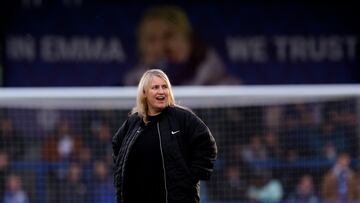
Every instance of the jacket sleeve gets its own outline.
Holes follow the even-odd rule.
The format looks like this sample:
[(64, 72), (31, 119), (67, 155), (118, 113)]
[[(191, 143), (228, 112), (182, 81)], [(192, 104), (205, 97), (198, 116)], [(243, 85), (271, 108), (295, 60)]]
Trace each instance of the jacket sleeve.
[(117, 131), (112, 138), (112, 147), (113, 151), (112, 156), (114, 163), (116, 163), (117, 158), (122, 142), (123, 139), (128, 128), (128, 121), (127, 119)]
[(212, 134), (209, 129), (202, 120), (195, 115), (192, 115), (189, 125), (190, 125), (189, 129), (190, 159), (190, 168), (191, 172), (196, 179), (201, 180), (208, 180), (213, 170), (214, 162), (217, 156), (217, 148), (215, 140)]

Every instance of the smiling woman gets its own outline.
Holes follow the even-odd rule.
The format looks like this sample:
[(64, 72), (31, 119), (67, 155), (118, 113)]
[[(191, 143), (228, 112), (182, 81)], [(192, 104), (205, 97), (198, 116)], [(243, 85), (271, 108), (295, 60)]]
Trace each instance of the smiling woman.
[(144, 73), (139, 83), (138, 88), (137, 103), (128, 119), (123, 124), (113, 137), (112, 143), (113, 147), (114, 173), (117, 201), (118, 203), (141, 202), (175, 203), (175, 202), (198, 203), (200, 187), (199, 181), (209, 179), (213, 170), (213, 166), (217, 153), (217, 149), (215, 141), (209, 129), (199, 117), (189, 110), (183, 107), (176, 105), (170, 82), (166, 74), (162, 71), (158, 69), (151, 69)]
[(137, 99), (137, 105), (133, 108), (132, 113), (137, 113), (142, 118), (144, 122), (148, 122), (148, 115), (155, 115), (160, 113), (165, 107), (170, 106), (175, 106), (175, 101), (171, 87), (171, 84), (166, 74), (162, 71), (157, 69), (153, 69), (148, 71), (144, 73), (140, 81), (138, 86)]
[(126, 85), (135, 85), (138, 81), (147, 67), (157, 67), (166, 72), (174, 85), (204, 85), (227, 84), (238, 84), (241, 82), (229, 74), (223, 60), (214, 48), (206, 43), (192, 28), (191, 24), (186, 12), (183, 8), (176, 6), (169, 6), (159, 5), (147, 9), (139, 23), (137, 31), (138, 55), (138, 63), (123, 76), (123, 83)]
[(144, 121), (147, 122), (147, 115), (155, 115), (160, 113), (165, 107), (170, 106), (175, 106), (175, 100), (172, 91), (170, 82), (167, 76), (164, 72), (160, 70), (154, 69), (155, 70), (150, 70), (144, 73), (139, 83), (138, 89), (137, 100), (137, 106), (133, 109), (133, 113), (138, 112), (140, 116), (142, 116)]
[(150, 87), (149, 90), (145, 92), (145, 98), (147, 99), (148, 107), (148, 112), (150, 116), (159, 114), (168, 104), (166, 100), (167, 97), (169, 93), (169, 90), (167, 85), (163, 79), (157, 76), (154, 76), (151, 81)]

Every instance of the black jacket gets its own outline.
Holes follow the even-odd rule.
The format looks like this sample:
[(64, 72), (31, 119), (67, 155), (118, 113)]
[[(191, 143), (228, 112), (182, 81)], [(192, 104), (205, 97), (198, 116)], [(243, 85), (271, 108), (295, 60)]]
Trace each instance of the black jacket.
[[(208, 180), (213, 170), (213, 163), (216, 159), (217, 149), (215, 141), (209, 129), (195, 114), (188, 110), (181, 107), (168, 107), (163, 110), (161, 118), (157, 125), (158, 132), (161, 138), (161, 150), (164, 163), (165, 175), (164, 179), (166, 188), (167, 203), (199, 203), (199, 180)], [(132, 114), (123, 124), (113, 137), (112, 141), (114, 165), (114, 177), (116, 190), (117, 202), (122, 203), (123, 182), (124, 178), (124, 171), (128, 156), (132, 146), (137, 138), (142, 133), (141, 118), (136, 114)]]

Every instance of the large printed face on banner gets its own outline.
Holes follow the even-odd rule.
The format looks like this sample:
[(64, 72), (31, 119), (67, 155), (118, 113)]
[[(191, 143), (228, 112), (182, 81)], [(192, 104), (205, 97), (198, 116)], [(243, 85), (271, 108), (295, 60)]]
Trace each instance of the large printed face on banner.
[(158, 64), (161, 60), (165, 58), (176, 63), (181, 63), (187, 61), (190, 54), (190, 43), (187, 34), (175, 25), (165, 20), (159, 19), (150, 19), (145, 21), (140, 25), (139, 34), (139, 46), (141, 54), (142, 59), (145, 64)]
[(76, 8), (56, 7), (57, 6), (34, 9), (19, 9), (16, 15), (7, 24), (4, 35), (3, 63), (4, 67), (3, 81), (5, 86), (109, 86), (136, 85), (140, 76), (148, 67), (156, 67), (162, 69), (167, 73), (174, 85), (262, 84), (308, 84), (331, 83), (360, 83), (360, 74), (358, 68), (358, 38), (359, 30), (356, 20), (359, 13), (351, 6), (330, 5), (325, 7), (311, 5), (285, 4), (273, 7), (256, 4), (225, 4), (204, 3), (200, 5), (185, 4), (180, 7), (169, 7), (122, 4), (107, 5), (98, 3)]

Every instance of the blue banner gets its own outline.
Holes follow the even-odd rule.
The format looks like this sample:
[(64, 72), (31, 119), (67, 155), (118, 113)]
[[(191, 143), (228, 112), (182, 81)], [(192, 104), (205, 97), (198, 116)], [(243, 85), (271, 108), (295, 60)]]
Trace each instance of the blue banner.
[[(155, 66), (165, 70), (175, 85), (197, 84), (201, 85), (226, 84), (289, 84), (360, 83), (360, 76), (358, 68), (359, 52), (359, 34), (356, 20), (360, 17), (357, 11), (350, 6), (323, 6), (315, 5), (283, 4), (276, 6), (266, 6), (258, 4), (227, 4), (203, 3), (183, 4), (168, 12), (149, 5), (97, 3), (71, 8), (57, 6), (34, 9), (20, 9), (5, 29), (4, 50), (4, 85), (9, 87), (30, 86), (111, 86), (134, 85), (142, 71), (149, 67)], [(170, 23), (161, 34), (162, 26), (151, 20), (160, 16), (171, 16), (167, 21), (182, 29), (188, 38), (190, 48), (182, 40), (180, 35), (172, 32)], [(159, 48), (160, 44), (168, 43), (165, 48)], [(171, 36), (166, 39), (166, 32)], [(165, 38), (155, 38), (159, 35)]]

